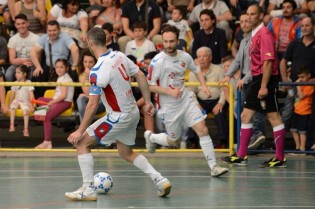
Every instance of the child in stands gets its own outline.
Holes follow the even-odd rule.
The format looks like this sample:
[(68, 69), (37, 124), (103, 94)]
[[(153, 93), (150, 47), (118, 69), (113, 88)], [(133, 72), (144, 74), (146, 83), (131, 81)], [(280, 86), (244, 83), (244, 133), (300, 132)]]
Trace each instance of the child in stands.
[[(71, 107), (73, 100), (74, 90), (74, 86), (56, 86), (55, 91), (53, 98), (48, 98), (42, 97), (38, 98), (38, 100), (46, 102), (49, 110), (46, 115), (45, 121), (43, 122), (44, 126), (44, 140), (42, 143), (35, 147), (35, 149), (52, 149), (52, 136), (51, 138), (52, 132), (52, 120), (58, 116), (67, 109)], [(66, 59), (57, 59), (55, 63), (55, 70), (58, 77), (57, 83), (67, 82), (73, 82), (73, 81), (68, 73), (68, 63)]]
[[(290, 130), (294, 139), (296, 147), (296, 151), (305, 151), (306, 142), (307, 138), (308, 123), (310, 119), (312, 112), (311, 106), (312, 104), (312, 99), (314, 90), (314, 86), (297, 86), (297, 95), (295, 100), (294, 109), (294, 114), (291, 122), (291, 126)], [(306, 67), (301, 67), (297, 73), (298, 77), (297, 81), (295, 82), (309, 82), (309, 81), (311, 77), (310, 69)]]
[(177, 49), (181, 50), (186, 51), (187, 47), (187, 38), (192, 42), (194, 38), (193, 35), (193, 33), (186, 19), (183, 19), (184, 15), (184, 12), (182, 8), (177, 6), (176, 5), (172, 12), (170, 21), (169, 19), (167, 23), (167, 24), (175, 26), (179, 31), (179, 44), (177, 45)]
[[(23, 134), (25, 137), (29, 137), (28, 124), (29, 126), (29, 117), (30, 113), (34, 111), (34, 106), (31, 104), (31, 100), (34, 99), (34, 87), (32, 86), (12, 86), (11, 88), (10, 103), (9, 101), (10, 107), (10, 125), (9, 132), (14, 132), (15, 130), (15, 125), (14, 125), (16, 109), (21, 108), (21, 109), (23, 113), (24, 123), (24, 127)], [(15, 76), (16, 78), (16, 82), (32, 82), (26, 78), (30, 77), (29, 76), (29, 69), (26, 65), (21, 65), (16, 68)]]

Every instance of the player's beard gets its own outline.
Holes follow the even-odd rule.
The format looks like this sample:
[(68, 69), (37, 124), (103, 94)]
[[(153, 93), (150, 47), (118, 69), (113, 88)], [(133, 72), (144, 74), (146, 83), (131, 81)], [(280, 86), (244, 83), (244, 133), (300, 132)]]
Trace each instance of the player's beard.
[[(175, 48), (169, 48), (165, 50), (168, 54), (173, 54), (177, 51), (176, 46)], [(171, 49), (171, 51), (169, 50)]]

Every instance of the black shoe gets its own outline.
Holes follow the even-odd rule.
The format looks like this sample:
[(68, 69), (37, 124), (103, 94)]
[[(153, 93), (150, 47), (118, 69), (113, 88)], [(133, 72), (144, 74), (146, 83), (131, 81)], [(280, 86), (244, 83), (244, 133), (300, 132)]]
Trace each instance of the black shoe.
[(283, 161), (281, 161), (276, 158), (271, 158), (270, 160), (266, 161), (263, 163), (259, 164), (259, 167), (263, 168), (267, 167), (271, 168), (275, 168), (280, 167), (278, 168), (283, 168), (287, 167), (286, 161), (285, 157)]
[(235, 154), (236, 155), (228, 156), (221, 158), (221, 160), (228, 163), (233, 164), (240, 166), (247, 166), (248, 158), (246, 155), (244, 158), (239, 157)]

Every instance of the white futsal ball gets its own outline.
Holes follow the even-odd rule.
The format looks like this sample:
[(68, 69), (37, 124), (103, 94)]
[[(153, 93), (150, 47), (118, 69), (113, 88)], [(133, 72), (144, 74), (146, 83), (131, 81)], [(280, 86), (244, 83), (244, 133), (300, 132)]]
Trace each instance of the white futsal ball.
[(111, 176), (108, 173), (104, 172), (100, 172), (96, 174), (95, 173), (94, 180), (94, 185), (96, 188), (97, 193), (108, 193), (113, 186), (113, 180)]

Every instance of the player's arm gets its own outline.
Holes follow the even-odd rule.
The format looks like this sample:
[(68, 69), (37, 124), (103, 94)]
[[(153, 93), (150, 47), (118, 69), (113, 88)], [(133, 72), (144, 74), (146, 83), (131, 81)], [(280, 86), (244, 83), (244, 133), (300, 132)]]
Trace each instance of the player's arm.
[(142, 94), (142, 96), (144, 100), (145, 103), (151, 103), (150, 94), (149, 86), (145, 75), (144, 74), (140, 69), (134, 76), (135, 77)]
[(133, 76), (135, 77), (142, 94), (142, 98), (140, 98), (144, 100), (144, 110), (148, 116), (153, 116), (155, 112), (155, 110), (154, 106), (151, 101), (150, 95), (151, 95), (146, 77), (142, 71), (140, 70)]
[(199, 72), (195, 73), (196, 76), (201, 85), (203, 93), (209, 96), (211, 95), (211, 94), (206, 84), (206, 82), (203, 74), (200, 70)]
[(166, 88), (156, 85), (150, 85), (149, 88), (151, 92), (159, 94), (169, 95), (175, 97), (179, 97), (180, 95), (179, 96), (180, 92), (180, 89), (174, 88), (176, 89)]
[(91, 123), (98, 106), (100, 97), (99, 93), (94, 95), (90, 95), (89, 100), (86, 107), (85, 111), (84, 116), (81, 123), (79, 127), (76, 131), (69, 135), (68, 139), (69, 143), (73, 144), (77, 144), (83, 137), (83, 134), (87, 128)]
[(258, 98), (262, 98), (266, 96), (268, 93), (267, 86), (271, 75), (272, 69), (272, 60), (266, 60), (265, 62), (264, 60), (263, 67), (263, 73), (262, 77), (261, 86), (260, 90), (258, 94)]
[(78, 131), (79, 131), (83, 134), (84, 132), (91, 123), (95, 114), (95, 113), (98, 108), (100, 97), (100, 95), (90, 95), (89, 98), (89, 100), (86, 107), (85, 111), (84, 116), (80, 125), (78, 129)]

